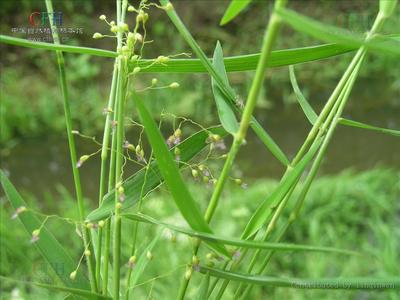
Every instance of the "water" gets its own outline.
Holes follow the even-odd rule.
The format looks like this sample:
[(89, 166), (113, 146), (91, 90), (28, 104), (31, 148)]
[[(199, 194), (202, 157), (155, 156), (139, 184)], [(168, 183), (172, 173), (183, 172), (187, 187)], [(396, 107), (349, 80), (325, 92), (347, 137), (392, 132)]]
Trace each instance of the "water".
[[(19, 190), (26, 190), (39, 197), (43, 197), (44, 192), (55, 192), (58, 184), (64, 185), (73, 193), (73, 183), (67, 141), (62, 138), (53, 136), (37, 139), (23, 139), (5, 155), (1, 159), (2, 168), (8, 172), (12, 181)], [(339, 125), (330, 144), (321, 168), (321, 173), (332, 174), (351, 167), (356, 170), (365, 170), (377, 167), (383, 167), (400, 168), (400, 139), (396, 137), (374, 132)], [(293, 105), (290, 109), (260, 110), (257, 114), (257, 118), (290, 158), (292, 158), (304, 140), (311, 127), (297, 106)], [(279, 178), (284, 170), (282, 166), (257, 139), (253, 133), (249, 132), (247, 145), (241, 149), (237, 162), (243, 177), (248, 181), (258, 178), (267, 177)], [(390, 128), (400, 128), (399, 110), (387, 109), (377, 109), (348, 116), (355, 120)], [(81, 169), (82, 188), (85, 195), (93, 199), (97, 199), (97, 188), (99, 180), (99, 166), (100, 162), (98, 158), (86, 162)], [(90, 153), (96, 150), (97, 146), (88, 140), (77, 139), (78, 155)], [(137, 169), (130, 166), (126, 172), (128, 174), (132, 173)]]

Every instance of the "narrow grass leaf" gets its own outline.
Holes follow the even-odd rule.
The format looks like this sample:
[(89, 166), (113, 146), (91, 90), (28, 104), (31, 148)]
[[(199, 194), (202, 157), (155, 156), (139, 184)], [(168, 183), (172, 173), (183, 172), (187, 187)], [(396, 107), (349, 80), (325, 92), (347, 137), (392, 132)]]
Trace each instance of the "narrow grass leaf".
[[(221, 91), (229, 101), (232, 108), (239, 112), (243, 110), (236, 104), (236, 96), (232, 89), (225, 84), (223, 80), (214, 67), (203, 51), (194, 39), (177, 14), (174, 9), (166, 10), (166, 12), (181, 35), (186, 41), (200, 60), (206, 69), (218, 85)], [(263, 143), (271, 152), (283, 165), (288, 166), (289, 161), (284, 153), (272, 138), (253, 116), (250, 125), (251, 127)], [(160, 0), (160, 3), (164, 6), (171, 2), (167, 0)]]
[(355, 127), (359, 128), (364, 129), (375, 131), (387, 134), (399, 137), (400, 135), (400, 131), (398, 130), (389, 129), (380, 127), (378, 127), (367, 124), (352, 120), (344, 118), (340, 118), (339, 121), (340, 124), (347, 126)]
[(317, 115), (309, 103), (304, 96), (299, 87), (297, 81), (294, 71), (294, 67), (292, 65), (290, 66), (289, 67), (289, 71), (291, 84), (294, 91), (297, 99), (304, 113), (311, 124), (314, 125), (318, 117)]
[(208, 292), (210, 281), (210, 276), (207, 272), (206, 274), (202, 280), (198, 291), (196, 296), (195, 296), (194, 300), (204, 300), (208, 299)]
[(400, 55), (400, 42), (383, 36), (376, 36), (366, 42), (363, 35), (352, 33), (344, 29), (329, 25), (323, 23), (312, 19), (288, 9), (280, 8), (275, 11), (284, 21), (296, 30), (307, 34), (325, 42), (330, 42), (342, 44), (354, 47), (366, 46), (369, 50), (398, 56)]
[(276, 189), (274, 191), (264, 202), (262, 202), (250, 219), (241, 237), (244, 239), (247, 239), (257, 232), (260, 229), (267, 219), (270, 213), (272, 208), (284, 198), (287, 193), (300, 177), (307, 165), (311, 161), (319, 147), (321, 143), (321, 139), (319, 139), (310, 149), (307, 153), (297, 165), (290, 171), (283, 178)]
[(348, 255), (358, 255), (358, 253), (354, 251), (329, 247), (313, 246), (307, 245), (283, 243), (265, 242), (253, 240), (244, 240), (236, 238), (218, 236), (214, 234), (203, 233), (161, 222), (149, 216), (138, 213), (139, 214), (123, 214), (122, 217), (135, 221), (143, 222), (161, 226), (173, 231), (206, 241), (213, 241), (228, 245), (244, 248), (263, 249), (281, 251), (299, 251), (322, 252), (338, 253)]
[[(141, 99), (139, 99), (136, 94), (135, 99), (136, 107), (140, 118), (144, 126), (147, 137), (151, 145), (160, 170), (160, 172), (166, 183), (180, 212), (190, 226), (195, 230), (207, 233), (213, 233), (201, 214), (197, 205), (185, 184), (182, 178), (178, 168), (156, 124)], [(209, 243), (209, 246), (222, 254), (229, 256), (229, 255), (225, 248), (217, 243)]]
[[(65, 249), (51, 233), (45, 225), (41, 227), (42, 223), (33, 213), (28, 210), (18, 215), (18, 219), (20, 219), (29, 235), (35, 230), (41, 228), (38, 240), (34, 244), (40, 252), (42, 256), (60, 279), (67, 287), (88, 290), (90, 289), (88, 280), (79, 271), (74, 281), (70, 280), (69, 274), (75, 270), (77, 262), (74, 262)], [(1, 183), (6, 195), (14, 209), (16, 210), (21, 207), (28, 207), (13, 185), (1, 169), (0, 172)], [(61, 264), (63, 267), (63, 272), (58, 271)]]
[[(358, 49), (358, 46), (354, 46), (335, 44), (325, 44), (321, 45), (272, 51), (266, 66), (272, 68), (279, 67), (325, 59), (351, 52)], [(86, 54), (95, 56), (115, 58), (118, 54), (115, 52), (101, 49), (66, 45), (58, 45), (50, 43), (40, 42), (35, 42), (20, 38), (12, 37), (5, 35), (0, 35), (0, 43), (2, 43), (30, 48), (54, 51), (62, 51), (67, 53)], [(142, 68), (140, 72), (149, 73), (204, 73), (208, 71), (200, 59), (172, 59), (166, 64), (154, 64), (155, 59), (141, 59), (137, 64)], [(259, 53), (245, 55), (233, 56), (224, 58), (225, 67), (227, 72), (233, 72), (250, 71), (255, 70), (260, 56)], [(394, 41), (399, 41), (399, 35), (386, 36), (387, 38)]]
[(103, 50), (103, 49), (74, 46), (50, 43), (35, 41), (31, 41), (26, 39), (13, 37), (5, 35), (0, 35), (0, 43), (4, 43), (19, 46), (38, 49), (43, 49), (47, 50), (68, 52), (72, 53), (85, 54), (97, 56), (108, 57), (114, 58), (117, 57), (117, 53), (113, 51)]
[[(226, 96), (223, 94), (218, 85), (213, 77), (211, 77), (212, 83), (212, 88), (214, 96), (215, 101), (217, 106), (218, 114), (222, 125), (226, 131), (233, 135), (238, 131), (239, 126), (234, 112), (229, 104), (229, 99), (226, 99)], [(222, 48), (218, 40), (214, 53), (213, 60), (213, 64), (216, 70), (221, 77), (224, 83), (230, 88), (228, 79), (224, 64)]]
[(152, 251), (154, 247), (157, 243), (161, 235), (162, 231), (160, 230), (153, 239), (147, 246), (143, 251), (139, 258), (138, 257), (137, 263), (133, 266), (133, 275), (131, 278), (128, 289), (133, 289), (138, 282), (145, 269), (150, 261), (148, 257), (147, 258), (147, 253)]
[(231, 0), (231, 1), (227, 9), (224, 14), (223, 18), (221, 20), (220, 25), (224, 25), (231, 21), (232, 20), (243, 10), (248, 6), (251, 1), (252, 0)]
[[(123, 184), (126, 199), (122, 204), (122, 210), (125, 210), (136, 205), (140, 198), (142, 188), (143, 186), (143, 195), (146, 196), (163, 183), (163, 179), (162, 177), (156, 161), (152, 161), (150, 164), (147, 176), (147, 180), (145, 181), (146, 168), (143, 168), (125, 180)], [(194, 134), (179, 144), (178, 146), (181, 152), (180, 156), (181, 162), (178, 167), (185, 167), (184, 163), (188, 162), (194, 157), (205, 149), (209, 144), (207, 140), (210, 134), (219, 134), (223, 139), (228, 133), (221, 127), (213, 127), (205, 130), (202, 130)], [(101, 205), (90, 213), (86, 218), (88, 220), (92, 222), (109, 217), (114, 210), (115, 193), (112, 189), (104, 198)], [(173, 154), (175, 147), (169, 151)]]
[(249, 284), (253, 284), (265, 286), (281, 287), (305, 289), (339, 289), (350, 290), (354, 289), (365, 290), (377, 290), (400, 289), (400, 277), (378, 278), (323, 278), (310, 279), (290, 278), (284, 278), (264, 276), (259, 276), (228, 271), (202, 266), (200, 266), (200, 272), (211, 276), (240, 282)]
[(48, 290), (59, 292), (65, 292), (75, 296), (83, 297), (83, 298), (91, 300), (110, 300), (113, 298), (106, 296), (102, 295), (85, 290), (80, 289), (63, 287), (39, 283), (27, 283), (30, 284), (35, 285), (39, 287), (44, 288)]

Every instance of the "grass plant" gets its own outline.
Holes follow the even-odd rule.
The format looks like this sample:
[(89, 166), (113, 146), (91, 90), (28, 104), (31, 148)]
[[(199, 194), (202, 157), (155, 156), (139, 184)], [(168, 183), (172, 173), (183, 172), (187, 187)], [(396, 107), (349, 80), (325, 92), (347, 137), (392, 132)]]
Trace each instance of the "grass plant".
[[(188, 236), (192, 242), (191, 249), (186, 248), (176, 265), (185, 267), (179, 288), (162, 296), (167, 299), (191, 299), (190, 282), (202, 278), (195, 297), (199, 299), (249, 299), (253, 288), (322, 289), (329, 293), (331, 289), (358, 290), (400, 290), (399, 276), (373, 277), (361, 277), (357, 274), (346, 277), (317, 276), (287, 277), (276, 274), (269, 276), (264, 275), (273, 261), (274, 255), (289, 251), (344, 256), (361, 256), (353, 249), (343, 249), (338, 245), (326, 246), (282, 242), (292, 228), (296, 227), (328, 147), (338, 125), (355, 127), (399, 137), (400, 131), (362, 123), (342, 116), (365, 58), (368, 54), (400, 56), (398, 35), (379, 35), (383, 24), (395, 11), (397, 0), (380, 0), (380, 7), (371, 29), (364, 35), (358, 35), (298, 14), (286, 7), (290, 4), (287, 0), (276, 0), (266, 27), (259, 54), (223, 58), (222, 44), (217, 41), (213, 59), (208, 58), (178, 15), (172, 3), (167, 0), (160, 0), (160, 4), (142, 0), (135, 6), (124, 0), (116, 0), (116, 21), (110, 20), (105, 14), (99, 17), (110, 33), (94, 33), (93, 38), (98, 39), (111, 36), (116, 42), (116, 51), (61, 45), (56, 26), (52, 24), (54, 44), (31, 42), (1, 34), (0, 42), (56, 52), (72, 171), (75, 187), (78, 217), (74, 219), (56, 217), (74, 225), (82, 241), (81, 256), (74, 263), (67, 249), (55, 238), (47, 227), (50, 216), (39, 213), (25, 202), (5, 174), (1, 171), (1, 183), (11, 205), (43, 257), (52, 266), (61, 262), (69, 274), (56, 274), (58, 278), (53, 284), (30, 282), (34, 286), (87, 299), (134, 299), (139, 280), (145, 276), (158, 243), (166, 232)], [(104, 111), (105, 116), (103, 138), (98, 151), (77, 157), (74, 128), (68, 88), (67, 68), (64, 62), (63, 52), (77, 53), (100, 56), (114, 60), (109, 96)], [(285, 172), (271, 192), (262, 196), (249, 214), (239, 236), (227, 236), (216, 233), (214, 215), (221, 209), (220, 204), (231, 182), (244, 187), (243, 179), (232, 177), (236, 156), (245, 144), (248, 129), (252, 130), (266, 149), (285, 167)], [(203, 72), (210, 75), (212, 89), (221, 125), (207, 128), (191, 120), (174, 116), (174, 130), (167, 138), (163, 135), (161, 122), (168, 116), (160, 111), (160, 124), (156, 123), (142, 95), (149, 92), (156, 94), (158, 89), (183, 89), (178, 82), (159, 83), (157, 76), (143, 88), (137, 88), (142, 73), (166, 73), (192, 73)], [(289, 76), (297, 99), (312, 127), (304, 142), (291, 160), (265, 128), (253, 116), (268, 67), (289, 66)], [(315, 112), (299, 88), (293, 65), (323, 59), (348, 52), (355, 52), (352, 60), (321, 111)], [(143, 57), (150, 41), (146, 29), (152, 8), (164, 11), (197, 58), (180, 58), (183, 54), (161, 55), (151, 60)], [(85, 209), (79, 171), (88, 159), (97, 154), (101, 157), (98, 191), (98, 206), (88, 213)], [(185, 226), (163, 221), (145, 212), (146, 201), (163, 188), (167, 189), (177, 215)], [(330, 44), (302, 48), (273, 51), (276, 40), (280, 38), (279, 29), (287, 25), (298, 31)], [(256, 70), (246, 100), (242, 104), (231, 85), (227, 72)], [(211, 190), (205, 209), (192, 191), (186, 174), (202, 182)], [(220, 24), (226, 24), (245, 9), (251, 1), (232, 0)], [(134, 142), (127, 141), (126, 126), (131, 126), (140, 132)], [(139, 171), (130, 176), (126, 176), (127, 165), (132, 163), (139, 167)], [(158, 228), (149, 239), (143, 232), (146, 225)], [(185, 133), (187, 123), (199, 130), (185, 139)], [(224, 165), (213, 172), (209, 166), (214, 160)], [(48, 13), (53, 14), (52, 0), (45, 0)], [(234, 285), (233, 294), (226, 296), (228, 285)], [(128, 102), (134, 103), (135, 111), (127, 111)], [(225, 153), (225, 148), (224, 140), (233, 140)]]

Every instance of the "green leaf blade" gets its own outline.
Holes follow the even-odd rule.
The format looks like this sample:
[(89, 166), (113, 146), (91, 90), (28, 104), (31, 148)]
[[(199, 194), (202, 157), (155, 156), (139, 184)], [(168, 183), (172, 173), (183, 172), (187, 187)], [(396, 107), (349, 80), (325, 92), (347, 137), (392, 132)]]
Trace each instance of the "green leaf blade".
[(304, 33), (326, 42), (337, 43), (354, 47), (359, 47), (364, 46), (373, 51), (380, 53), (384, 53), (396, 56), (400, 56), (400, 43), (398, 40), (381, 36), (376, 36), (366, 41), (364, 36), (362, 35), (352, 33), (344, 29), (323, 23), (297, 13), (291, 10), (283, 8), (278, 8), (276, 12), (286, 23), (296, 30)]
[[(136, 96), (135, 101), (139, 116), (144, 126), (146, 134), (151, 145), (156, 159), (160, 168), (160, 172), (166, 183), (180, 212), (189, 225), (195, 230), (208, 233), (213, 233), (200, 212), (193, 198), (185, 184), (182, 178), (178, 168), (157, 126), (141, 99)], [(224, 247), (216, 243), (209, 243), (210, 247), (227, 256), (230, 256)]]
[[(211, 77), (212, 83), (212, 88), (214, 96), (215, 101), (217, 106), (218, 114), (222, 125), (226, 131), (233, 135), (238, 131), (239, 125), (235, 115), (229, 103), (229, 101), (220, 89), (217, 83), (213, 77)], [(213, 64), (217, 72), (220, 76), (225, 84), (230, 88), (228, 79), (224, 64), (223, 58), (223, 54), (222, 47), (218, 41), (214, 53), (213, 60)]]
[(231, 0), (230, 4), (225, 12), (223, 17), (220, 22), (220, 25), (224, 25), (228, 23), (232, 20), (242, 11), (250, 4), (251, 0)]
[(246, 240), (235, 238), (218, 236), (218, 235), (199, 232), (165, 223), (155, 219), (149, 216), (138, 213), (139, 214), (122, 214), (122, 217), (134, 221), (142, 222), (151, 224), (161, 226), (173, 231), (206, 241), (214, 241), (222, 244), (244, 248), (273, 250), (276, 251), (304, 251), (315, 252), (336, 253), (348, 255), (358, 255), (358, 253), (354, 251), (329, 247), (314, 246), (308, 245), (297, 244), (281, 243), (267, 242), (252, 240)]
[(374, 126), (360, 122), (344, 118), (339, 118), (339, 123), (346, 126), (354, 127), (368, 130), (380, 132), (385, 134), (392, 135), (398, 137), (400, 137), (400, 130), (389, 129), (380, 127)]
[[(70, 280), (69, 276), (76, 268), (77, 262), (74, 262), (65, 249), (51, 233), (46, 226), (43, 226), (40, 231), (39, 240), (34, 243), (44, 259), (46, 260), (59, 278), (67, 287), (85, 290), (89, 290), (90, 286), (88, 280), (79, 271), (75, 280)], [(26, 203), (19, 194), (13, 185), (6, 176), (3, 171), (0, 170), (1, 183), (6, 195), (14, 209), (24, 206), (27, 207)], [(42, 222), (31, 212), (29, 210), (22, 213), (18, 216), (26, 230), (28, 234), (32, 234), (33, 231), (41, 227)], [(58, 266), (62, 266), (62, 271), (61, 273)]]
[(264, 276), (259, 276), (228, 271), (202, 266), (199, 267), (201, 273), (205, 274), (209, 273), (211, 276), (240, 282), (248, 284), (255, 284), (263, 286), (284, 287), (289, 288), (312, 289), (338, 289), (349, 290), (353, 289), (366, 290), (383, 290), (400, 289), (400, 278), (396, 277), (384, 278), (325, 278), (310, 279), (290, 278), (284, 278)]
[(291, 66), (289, 66), (290, 79), (292, 87), (295, 93), (297, 99), (304, 113), (311, 124), (314, 125), (317, 120), (318, 116), (313, 109), (301, 91), (299, 86), (298, 85), (296, 77), (294, 72), (294, 68), (292, 64)]

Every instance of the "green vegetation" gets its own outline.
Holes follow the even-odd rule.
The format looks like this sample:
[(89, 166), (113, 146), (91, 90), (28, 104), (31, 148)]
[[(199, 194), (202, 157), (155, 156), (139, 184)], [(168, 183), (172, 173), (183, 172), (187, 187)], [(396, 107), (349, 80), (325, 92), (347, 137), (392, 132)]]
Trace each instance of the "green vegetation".
[[(92, 34), (94, 40), (114, 40), (115, 51), (104, 51), (86, 47), (62, 45), (57, 25), (49, 18), (53, 44), (35, 43), (1, 35), (0, 42), (55, 53), (59, 90), (57, 98), (61, 98), (74, 188), (73, 204), (78, 212), (72, 216), (43, 212), (24, 199), (7, 176), (7, 170), (0, 171), (1, 184), (14, 219), (19, 219), (31, 237), (30, 242), (37, 250), (46, 268), (45, 280), (36, 279), (34, 274), (24, 281), (12, 277), (16, 271), (9, 269), (2, 277), (13, 288), (17, 282), (28, 295), (31, 288), (41, 288), (53, 293), (63, 293), (75, 298), (120, 300), (138, 297), (177, 299), (245, 299), (256, 297), (320, 297), (324, 295), (357, 296), (363, 291), (374, 297), (377, 290), (394, 299), (400, 287), (398, 269), (389, 267), (398, 259), (397, 228), (398, 209), (394, 200), (398, 192), (398, 170), (378, 170), (359, 175), (348, 173), (328, 179), (316, 179), (338, 126), (349, 126), (388, 135), (393, 139), (400, 136), (400, 130), (367, 124), (343, 116), (361, 70), (370, 54), (397, 59), (400, 55), (400, 41), (397, 32), (384, 33), (384, 25), (395, 13), (397, 0), (381, 0), (375, 16), (364, 35), (310, 18), (288, 7), (288, 0), (276, 0), (270, 8), (268, 22), (264, 26), (259, 53), (249, 56), (224, 57), (221, 42), (216, 42), (213, 58), (209, 58), (183, 22), (178, 12), (169, 0), (159, 0), (160, 4), (142, 0), (134, 6), (126, 0), (116, 0), (116, 19), (112, 20), (104, 14), (98, 17), (104, 28)], [(289, 77), (296, 99), (312, 127), (296, 152), (289, 155), (255, 116), (267, 73), (276, 66), (289, 66)], [(103, 110), (103, 138), (101, 142), (82, 133), (75, 123), (74, 104), (77, 100), (75, 94), (87, 89), (81, 74), (96, 74), (100, 70), (90, 65), (77, 66), (75, 92), (70, 86), (64, 52), (105, 57), (114, 62), (107, 104)], [(188, 82), (175, 81), (175, 76), (158, 77), (158, 73), (178, 72), (186, 73), (203, 72), (210, 86), (220, 125), (212, 127), (172, 113), (174, 105), (157, 111), (156, 98), (169, 96), (173, 100), (175, 90), (190, 88)], [(315, 110), (299, 86), (293, 65), (346, 54), (352, 56), (339, 81), (320, 109)], [(249, 134), (254, 134), (260, 148), (268, 152), (283, 168), (279, 181), (246, 182), (246, 176), (236, 174), (239, 154), (247, 143)], [(188, 53), (165, 54), (162, 46), (153, 59), (145, 59), (144, 54), (152, 42), (147, 31), (149, 17), (154, 9), (168, 16), (170, 29), (179, 32), (170, 42), (182, 37), (197, 59), (181, 58)], [(273, 52), (278, 42), (286, 37), (280, 33), (285, 27), (332, 44)], [(98, 180), (98, 201), (95, 205), (84, 198), (81, 170), (96, 155), (100, 156), (100, 171), (90, 175)], [(232, 86), (228, 72), (255, 70), (242, 98)], [(220, 23), (227, 24), (247, 8), (250, 2), (232, 1)], [(60, 242), (51, 225), (52, 220), (69, 227), (60, 231), (70, 238), (74, 231), (81, 243)], [(76, 137), (90, 138), (98, 148), (93, 152), (81, 154), (76, 149)], [(45, 0), (47, 15), (54, 15), (52, 0)], [(172, 123), (173, 131), (165, 135), (163, 124), (167, 119)], [(7, 127), (5, 140), (14, 135), (11, 128)], [(12, 236), (7, 235), (6, 245), (16, 243)], [(14, 253), (7, 250), (6, 262), (13, 259)], [(90, 116), (77, 114), (78, 118), (90, 122)], [(128, 127), (136, 133), (129, 142)], [(322, 254), (321, 263), (311, 258)], [(164, 239), (166, 231), (171, 234), (170, 241)], [(364, 238), (370, 244), (372, 235), (372, 248), (364, 244)], [(304, 259), (291, 259), (302, 254)], [(51, 96), (52, 90), (42, 92)], [(145, 74), (152, 73), (151, 81)]]
[[(382, 277), (397, 276), (398, 270), (400, 232), (396, 215), (400, 208), (399, 203), (394, 200), (400, 193), (399, 179), (400, 173), (396, 171), (378, 169), (358, 174), (348, 171), (336, 176), (326, 176), (316, 180), (311, 190), (303, 212), (308, 218), (300, 218), (298, 223), (288, 233), (285, 242), (311, 245), (328, 246), (334, 245), (339, 248), (355, 250), (362, 255), (348, 255), (311, 252), (280, 252), (272, 263), (267, 275), (275, 276), (280, 273), (284, 277), (349, 277), (355, 274), (360, 276), (366, 274)], [(139, 279), (133, 293), (138, 299), (145, 298), (152, 291), (153, 298), (157, 299), (179, 288), (175, 277), (182, 272), (185, 266), (181, 263), (182, 257), (190, 259), (191, 240), (185, 235), (165, 230), (160, 239), (152, 250), (153, 258), (146, 267), (144, 276)], [(46, 267), (38, 252), (33, 251), (27, 234), (17, 220), (11, 220), (10, 216), (14, 213), (7, 203), (6, 199), (2, 197), (2, 221), (1, 225), (2, 247), (1, 275), (28, 281), (38, 281), (46, 278)], [(251, 212), (256, 208), (258, 199), (270, 194), (278, 184), (274, 180), (258, 180), (249, 183), (246, 190), (234, 183), (229, 184), (222, 206), (223, 210), (217, 211), (213, 225), (215, 232), (224, 236), (238, 236)], [(367, 299), (396, 299), (396, 292), (302, 290), (281, 288), (257, 287), (250, 296), (254, 299), (262, 299), (262, 295), (270, 295), (272, 299), (292, 298), (301, 299), (317, 299), (326, 298), (327, 292), (331, 298), (353, 299), (357, 297), (363, 297)], [(56, 194), (46, 197), (44, 202), (24, 193), (24, 198), (29, 199), (28, 206), (36, 210), (48, 207), (47, 212), (73, 219), (78, 218), (73, 197), (60, 186)], [(169, 224), (184, 226), (184, 221), (175, 208), (167, 191), (158, 191), (144, 205), (143, 213)], [(74, 226), (54, 217), (48, 224), (49, 230), (54, 233), (62, 245), (67, 245), (72, 256), (78, 258), (81, 254), (80, 240), (78, 236), (68, 234), (74, 230)], [(8, 299), (12, 288), (17, 287), (22, 296), (26, 295), (28, 299), (38, 297), (46, 298), (49, 292), (17, 282), (2, 279), (5, 292), (2, 299)], [(204, 188), (205, 183), (190, 181), (190, 191), (195, 195), (201, 209), (205, 209), (210, 188)], [(145, 249), (147, 244), (161, 227), (143, 223), (140, 234), (144, 240), (139, 244), (139, 254), (146, 253)], [(200, 260), (206, 262), (208, 250), (204, 248), (200, 255)], [(123, 247), (122, 257), (129, 257), (130, 253), (129, 247)], [(133, 222), (126, 222), (127, 232), (133, 229)], [(190, 299), (197, 293), (195, 288), (187, 295)], [(62, 295), (51, 293), (53, 299), (62, 299)], [(235, 289), (231, 288), (227, 291), (228, 299)], [(6, 228), (14, 228), (12, 234)], [(124, 274), (129, 269), (124, 267)]]

